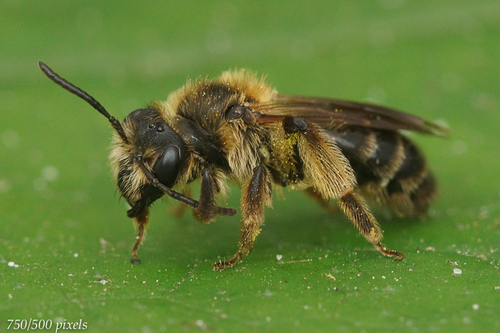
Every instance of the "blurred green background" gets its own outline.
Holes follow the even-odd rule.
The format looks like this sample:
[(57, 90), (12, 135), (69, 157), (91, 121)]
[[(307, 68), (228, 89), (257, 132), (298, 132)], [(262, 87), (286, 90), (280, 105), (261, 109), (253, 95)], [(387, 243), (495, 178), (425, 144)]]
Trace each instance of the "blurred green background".
[[(399, 331), (422, 332), (492, 332), (500, 330), (500, 130), (500, 4), (497, 0), (457, 1), (295, 1), (207, 2), (173, 1), (11, 1), (0, 1), (0, 331), (6, 330), (10, 319), (39, 319), (57, 322), (86, 322), (88, 332), (255, 331), (362, 332)], [(264, 74), (283, 93), (331, 97), (381, 103), (448, 125), (454, 130), (448, 139), (410, 134), (426, 154), (440, 185), (440, 195), (426, 221), (393, 219), (384, 209), (375, 208), (388, 246), (407, 254), (404, 263), (382, 257), (356, 231), (342, 214), (330, 215), (300, 193), (290, 192), (274, 198), (274, 209), (267, 209), (267, 221), (252, 254), (234, 269), (214, 273), (211, 268), (213, 261), (231, 256), (237, 248), (239, 217), (221, 218), (208, 226), (195, 221), (189, 213), (182, 218), (172, 217), (174, 205), (155, 204), (147, 239), (140, 251), (141, 266), (128, 263), (135, 234), (123, 200), (119, 200), (107, 163), (111, 133), (109, 123), (90, 106), (50, 82), (36, 66), (41, 59), (61, 75), (87, 91), (120, 119), (151, 100), (162, 100), (188, 78), (214, 76), (227, 69), (245, 67)], [(239, 189), (233, 188), (229, 204), (238, 207)]]

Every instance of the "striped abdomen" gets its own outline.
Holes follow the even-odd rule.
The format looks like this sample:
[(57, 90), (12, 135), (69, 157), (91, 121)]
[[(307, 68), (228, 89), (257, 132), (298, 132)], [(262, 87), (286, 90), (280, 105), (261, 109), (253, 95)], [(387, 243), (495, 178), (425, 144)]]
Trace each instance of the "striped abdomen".
[(352, 167), (356, 174), (359, 188), (364, 192), (372, 196), (382, 204), (389, 206), (398, 213), (413, 216), (425, 213), (436, 192), (436, 181), (427, 167), (425, 159), (416, 146), (408, 139), (397, 132), (384, 130), (376, 130), (359, 127), (348, 127), (340, 129), (329, 129), (325, 131), (336, 143), (350, 162)]

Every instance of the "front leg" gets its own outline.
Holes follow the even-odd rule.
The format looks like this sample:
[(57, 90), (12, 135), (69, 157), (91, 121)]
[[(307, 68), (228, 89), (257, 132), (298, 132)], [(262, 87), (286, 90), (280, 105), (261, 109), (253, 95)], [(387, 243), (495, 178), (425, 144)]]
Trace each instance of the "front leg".
[(133, 264), (138, 264), (141, 262), (137, 254), (139, 246), (141, 245), (145, 237), (145, 234), (148, 223), (149, 217), (149, 209), (147, 206), (142, 212), (134, 217), (134, 225), (136, 226), (137, 232), (136, 242), (134, 244), (132, 251), (132, 257), (130, 261)]
[(217, 207), (215, 203), (215, 196), (219, 190), (217, 186), (216, 182), (214, 178), (214, 173), (213, 169), (209, 167), (205, 167), (202, 172), (201, 188), (200, 193), (200, 198), (195, 209), (195, 217), (196, 217), (205, 222), (210, 222), (214, 219), (217, 214)]
[(242, 259), (243, 255), (247, 255), (252, 249), (256, 238), (260, 232), (260, 227), (264, 221), (264, 205), (270, 206), (272, 197), (272, 188), (267, 169), (263, 166), (259, 166), (254, 169), (252, 178), (244, 185), (243, 195), (241, 204), (242, 210), (242, 217), (240, 233), (239, 248), (235, 255), (229, 261), (221, 261), (213, 265), (213, 270), (225, 269), (233, 266)]

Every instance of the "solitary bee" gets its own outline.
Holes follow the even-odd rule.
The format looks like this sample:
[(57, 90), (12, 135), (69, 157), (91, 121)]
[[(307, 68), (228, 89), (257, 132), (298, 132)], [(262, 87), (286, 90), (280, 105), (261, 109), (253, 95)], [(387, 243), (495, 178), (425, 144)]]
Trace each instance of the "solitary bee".
[[(441, 135), (447, 134), (445, 129), (421, 118), (381, 106), (332, 99), (314, 98), (280, 94), (263, 79), (245, 70), (226, 71), (218, 78), (191, 81), (170, 95), (166, 102), (154, 102), (143, 109), (134, 110), (121, 123), (108, 113), (101, 104), (85, 92), (62, 78), (43, 63), (39, 62), (40, 69), (54, 82), (87, 102), (108, 119), (115, 130), (111, 153), (109, 157), (119, 190), (131, 207), (126, 214), (133, 219), (137, 230), (137, 239), (132, 250), (132, 263), (140, 263), (137, 252), (144, 238), (147, 225), (150, 205), (165, 194), (193, 208), (197, 217), (203, 221), (210, 222), (218, 215), (235, 216), (236, 209), (217, 206), (217, 198), (226, 196), (228, 181), (237, 181), (242, 187), (241, 209), (242, 217), (238, 250), (230, 260), (216, 262), (212, 269), (217, 270), (232, 267), (251, 251), (264, 221), (264, 207), (271, 205), (272, 185), (304, 190), (325, 205), (332, 199), (337, 199), (340, 207), (358, 230), (382, 254), (404, 260), (404, 254), (389, 249), (381, 243), (382, 231), (360, 193), (365, 194), (402, 215), (417, 216), (425, 213), (436, 192), (436, 181), (426, 165), (424, 157), (414, 144), (398, 131), (405, 130)], [(201, 193), (198, 201), (172, 189), (181, 188), (201, 177)]]

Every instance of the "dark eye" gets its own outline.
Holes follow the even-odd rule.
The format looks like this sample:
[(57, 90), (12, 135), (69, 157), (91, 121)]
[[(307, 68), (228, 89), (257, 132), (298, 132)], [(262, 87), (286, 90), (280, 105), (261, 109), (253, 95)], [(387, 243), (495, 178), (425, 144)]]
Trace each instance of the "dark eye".
[(180, 170), (181, 164), (181, 160), (180, 151), (178, 147), (174, 146), (168, 146), (158, 158), (154, 165), (153, 170), (157, 178), (161, 183), (170, 188), (174, 185)]

